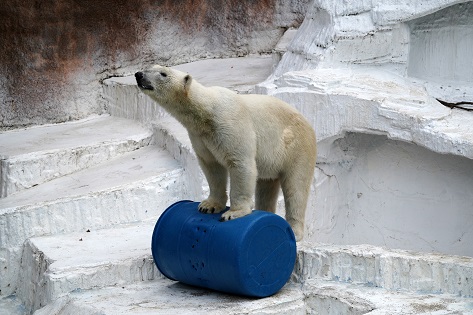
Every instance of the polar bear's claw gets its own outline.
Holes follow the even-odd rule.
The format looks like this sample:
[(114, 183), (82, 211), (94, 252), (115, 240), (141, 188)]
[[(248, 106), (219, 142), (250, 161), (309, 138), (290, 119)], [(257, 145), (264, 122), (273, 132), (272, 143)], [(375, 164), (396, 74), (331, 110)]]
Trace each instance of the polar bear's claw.
[(239, 218), (247, 215), (251, 213), (251, 209), (247, 209), (249, 210), (230, 210), (226, 212), (223, 214), (222, 215), (220, 219), (221, 222), (227, 221)]
[(213, 213), (215, 212), (215, 208), (213, 207), (211, 208), (199, 207), (199, 212), (204, 213)]
[(226, 207), (217, 202), (208, 199), (201, 202), (198, 207), (199, 212), (204, 213), (218, 213), (224, 210), (225, 208)]
[(214, 207), (210, 208), (199, 208), (199, 212), (204, 213), (212, 213), (212, 214), (216, 212)]

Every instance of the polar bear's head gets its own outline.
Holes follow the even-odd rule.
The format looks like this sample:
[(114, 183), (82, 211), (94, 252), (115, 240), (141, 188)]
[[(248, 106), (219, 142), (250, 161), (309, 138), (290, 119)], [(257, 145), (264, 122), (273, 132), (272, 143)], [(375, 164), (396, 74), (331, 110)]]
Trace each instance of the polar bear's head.
[(155, 65), (141, 72), (136, 72), (135, 75), (136, 80), (139, 87), (144, 93), (150, 96), (161, 104), (165, 103), (174, 102), (187, 95), (192, 80), (191, 76), (178, 70), (158, 65)]

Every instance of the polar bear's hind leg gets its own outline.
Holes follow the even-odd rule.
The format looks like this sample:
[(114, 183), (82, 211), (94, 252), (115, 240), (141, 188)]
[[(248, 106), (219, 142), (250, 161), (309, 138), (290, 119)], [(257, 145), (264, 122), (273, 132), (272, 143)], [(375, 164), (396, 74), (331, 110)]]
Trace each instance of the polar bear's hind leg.
[(281, 182), (281, 187), (283, 192), (285, 203), (286, 219), (291, 226), (298, 241), (302, 239), (304, 235), (304, 227), (305, 215), (310, 188), (313, 176), (313, 170), (308, 170), (306, 166), (301, 166), (283, 176)]
[(256, 186), (255, 199), (255, 209), (262, 210), (270, 212), (275, 213), (278, 196), (280, 187), (280, 183), (279, 179), (258, 179)]

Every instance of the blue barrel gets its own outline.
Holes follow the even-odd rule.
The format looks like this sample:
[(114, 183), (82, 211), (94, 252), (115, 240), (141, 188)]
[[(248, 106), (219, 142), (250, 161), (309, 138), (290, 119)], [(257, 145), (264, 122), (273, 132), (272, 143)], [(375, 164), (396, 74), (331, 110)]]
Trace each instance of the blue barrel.
[(160, 272), (168, 278), (192, 285), (234, 294), (257, 297), (266, 297), (274, 294), (280, 290), (288, 280), (293, 270), (296, 256), (296, 243), (294, 234), (288, 223), (281, 217), (272, 213), (256, 210), (244, 217), (224, 222), (219, 221), (221, 214), (203, 214), (198, 211), (199, 203), (185, 200), (176, 203), (167, 208), (157, 221), (152, 238), (152, 252), (154, 260)]

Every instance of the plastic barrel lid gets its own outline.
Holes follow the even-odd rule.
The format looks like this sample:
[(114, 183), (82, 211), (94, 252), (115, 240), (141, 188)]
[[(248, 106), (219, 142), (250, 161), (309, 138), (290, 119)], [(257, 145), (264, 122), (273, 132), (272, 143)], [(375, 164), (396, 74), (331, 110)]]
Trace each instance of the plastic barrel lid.
[(296, 246), (294, 234), (285, 220), (277, 215), (261, 211), (254, 211), (252, 215), (259, 215), (258, 219), (248, 231), (242, 244), (242, 248), (239, 254), (240, 264), (240, 274), (244, 277), (241, 284), (245, 291), (245, 294), (262, 297), (272, 295), (281, 289), (289, 278), (293, 270), (296, 254)]

